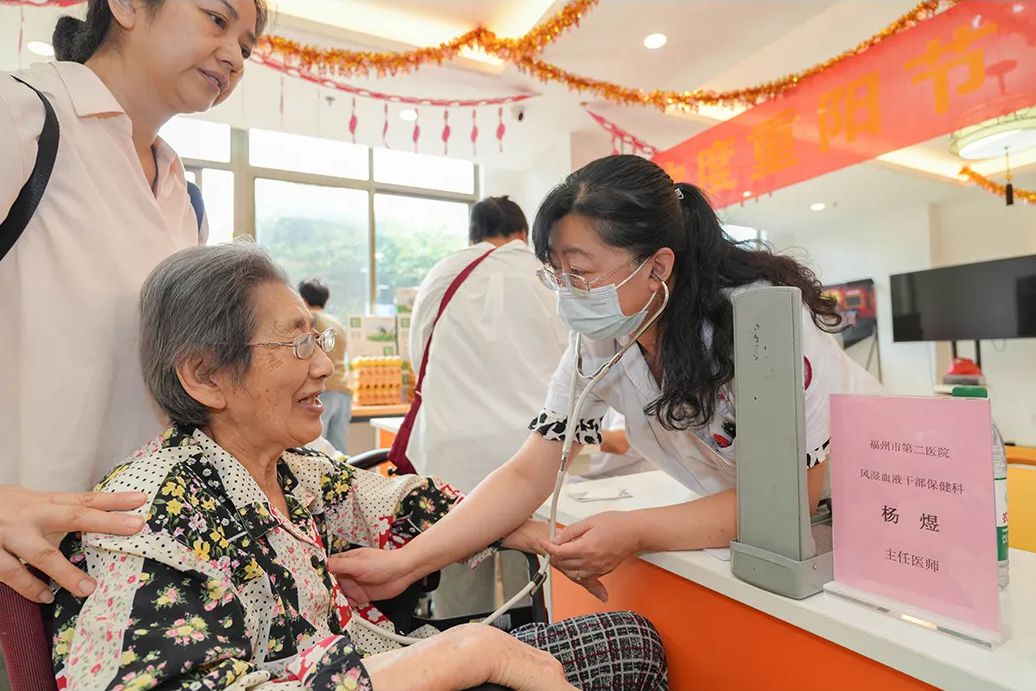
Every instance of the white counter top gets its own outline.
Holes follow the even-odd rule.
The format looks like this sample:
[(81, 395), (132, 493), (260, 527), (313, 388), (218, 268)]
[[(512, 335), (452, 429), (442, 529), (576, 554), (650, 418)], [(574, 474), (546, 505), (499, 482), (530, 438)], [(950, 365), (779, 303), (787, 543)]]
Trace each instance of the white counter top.
[(405, 418), (401, 416), (399, 417), (385, 417), (373, 418), (368, 422), (373, 428), (397, 434)]
[[(733, 577), (729, 563), (703, 551), (690, 551), (646, 554), (641, 558), (673, 573), (925, 682), (949, 690), (1004, 689), (1031, 691), (1036, 688), (1036, 554), (1011, 549), (1011, 584), (1003, 597), (1005, 621), (1012, 631), (1009, 640), (992, 651), (882, 614), (824, 592), (800, 602), (767, 592)], [(609, 492), (622, 487), (632, 493), (632, 498), (579, 502), (567, 496), (574, 485), (569, 484), (562, 492), (558, 513), (559, 522), (570, 524), (595, 513), (611, 510), (632, 510), (680, 503), (698, 497), (661, 471), (579, 483), (578, 489)], [(546, 517), (548, 506), (540, 512)]]

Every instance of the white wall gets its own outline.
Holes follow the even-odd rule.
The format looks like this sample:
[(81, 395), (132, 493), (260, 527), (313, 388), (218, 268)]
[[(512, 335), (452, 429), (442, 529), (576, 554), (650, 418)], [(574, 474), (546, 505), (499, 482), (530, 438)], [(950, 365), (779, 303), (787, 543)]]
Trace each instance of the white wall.
[(930, 236), (930, 215), (928, 206), (919, 206), (903, 211), (832, 228), (791, 234), (772, 234), (770, 239), (778, 250), (784, 250), (806, 261), (815, 271), (823, 283), (830, 284), (870, 278), (874, 280), (877, 299), (879, 348), (883, 381), (890, 392), (909, 395), (929, 395), (935, 383), (933, 347), (925, 343), (893, 343), (892, 338), (891, 311), (889, 284), (889, 274), (927, 268), (931, 261)]
[[(980, 191), (969, 191), (949, 203), (936, 206), (933, 215), (933, 266), (940, 266), (997, 259), (1036, 253), (1036, 207), (1020, 204), (1009, 207), (995, 197)], [(982, 343), (982, 366), (990, 388), (995, 418), (1007, 440), (1036, 447), (1036, 339), (1011, 339)], [(950, 354), (947, 346), (939, 349), (940, 370), (948, 366)], [(962, 345), (959, 355), (973, 358), (973, 348)]]
[(570, 144), (568, 135), (564, 134), (537, 156), (528, 167), (518, 170), (487, 166), (482, 167), (482, 181), (480, 193), (482, 197), (506, 195), (519, 204), (525, 213), (531, 228), (539, 204), (550, 189), (563, 180), (570, 171)]
[[(895, 394), (928, 395), (949, 365), (949, 345), (892, 342), (889, 274), (1036, 253), (1036, 208), (1023, 205), (1007, 207), (998, 199), (979, 190), (963, 190), (951, 202), (930, 206), (920, 204), (841, 226), (817, 230), (776, 233), (770, 236), (776, 248), (806, 259), (825, 284), (872, 277), (877, 289), (880, 352), (885, 385)], [(1036, 446), (1036, 339), (1020, 339), (982, 343), (983, 368), (991, 391), (994, 415), (1007, 441)], [(973, 348), (961, 343), (960, 355), (973, 358)]]

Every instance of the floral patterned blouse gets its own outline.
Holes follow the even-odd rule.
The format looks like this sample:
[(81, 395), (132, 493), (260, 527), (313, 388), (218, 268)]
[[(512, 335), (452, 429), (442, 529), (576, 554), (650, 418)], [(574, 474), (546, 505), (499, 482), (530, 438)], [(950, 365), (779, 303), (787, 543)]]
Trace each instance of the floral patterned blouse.
[[(462, 498), (457, 491), (433, 479), (407, 476), (392, 479), (345, 465), (315, 451), (295, 449), (284, 452), (277, 467), (290, 516), (276, 511), (247, 470), (200, 430), (187, 431), (173, 427), (139, 452), (134, 460), (113, 470), (98, 486), (103, 491), (144, 491), (150, 501), (135, 512), (146, 517), (146, 527), (136, 535), (124, 537), (89, 533), (68, 535), (61, 550), (96, 579), (98, 586), (90, 596), (78, 599), (62, 588), (55, 593), (53, 659), (59, 689), (227, 689), (283, 691), (298, 689), (369, 691), (371, 682), (360, 660), (363, 656), (396, 647), (385, 639), (352, 624), (353, 611), (326, 566), (327, 556), (355, 545), (391, 549), (403, 545), (444, 515)], [(356, 614), (390, 630), (392, 624), (374, 608)], [(488, 552), (468, 560), (473, 566)]]

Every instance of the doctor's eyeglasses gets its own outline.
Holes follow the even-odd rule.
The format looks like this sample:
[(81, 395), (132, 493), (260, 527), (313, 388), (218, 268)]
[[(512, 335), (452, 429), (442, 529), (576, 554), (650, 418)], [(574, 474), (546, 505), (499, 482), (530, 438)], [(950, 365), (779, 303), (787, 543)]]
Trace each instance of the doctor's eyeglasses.
[[(589, 296), (592, 288), (596, 284), (640, 260), (640, 257), (635, 257), (624, 264), (596, 278), (589, 280), (584, 277), (566, 272), (558, 273), (548, 266), (543, 266), (536, 271), (536, 275), (547, 288), (556, 292), (561, 288), (568, 288), (580, 295)], [(623, 283), (639, 270), (648, 259), (645, 258)]]
[(326, 353), (332, 350), (336, 342), (336, 332), (332, 327), (319, 334), (312, 332), (302, 334), (287, 342), (251, 342), (246, 345), (253, 346), (278, 347), (292, 347), (296, 358), (305, 360), (313, 356), (318, 345)]

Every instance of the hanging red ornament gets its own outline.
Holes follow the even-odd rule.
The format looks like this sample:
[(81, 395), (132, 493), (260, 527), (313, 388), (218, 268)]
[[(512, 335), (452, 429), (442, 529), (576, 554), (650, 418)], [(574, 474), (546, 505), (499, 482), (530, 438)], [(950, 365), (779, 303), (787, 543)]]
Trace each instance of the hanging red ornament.
[(448, 145), (451, 132), (451, 129), (449, 125), (449, 110), (443, 110), (444, 127), (441, 136), (444, 146), (444, 156), (448, 156)]
[(356, 132), (358, 121), (356, 114), (356, 98), (352, 97), (352, 106), (351, 115), (349, 120), (348, 127), (351, 137), (352, 143), (356, 144)]
[(415, 115), (414, 126), (412, 134), (412, 139), (414, 146), (414, 152), (417, 153), (418, 151), (418, 143), (420, 135), (419, 116), (419, 109), (415, 109)]
[(499, 143), (499, 149), (502, 154), (503, 148), (502, 143), (504, 135), (506, 131), (506, 127), (503, 120), (503, 109), (501, 106), (498, 110), (498, 121), (499, 123), (496, 132), (496, 137)]
[(19, 5), (19, 22), (18, 45), (19, 67), (20, 69), (22, 64), (21, 62), (23, 46), (24, 32), (24, 5)]
[(280, 76), (280, 87), (279, 106), (280, 124), (283, 131), (284, 128), (285, 95), (285, 80), (283, 72)]
[(384, 104), (384, 122), (382, 135), (384, 148), (388, 149), (392, 148), (388, 145), (387, 137), (389, 126), (389, 110), (388, 103), (387, 100)]
[(473, 156), (477, 156), (477, 139), (479, 134), (479, 130), (477, 124), (477, 110), (473, 108), (472, 111), (472, 128), (470, 134), (470, 140), (472, 144), (472, 152)]
[(619, 138), (617, 134), (613, 134), (612, 139), (612, 146), (611, 155), (617, 155), (620, 153), (619, 148)]

